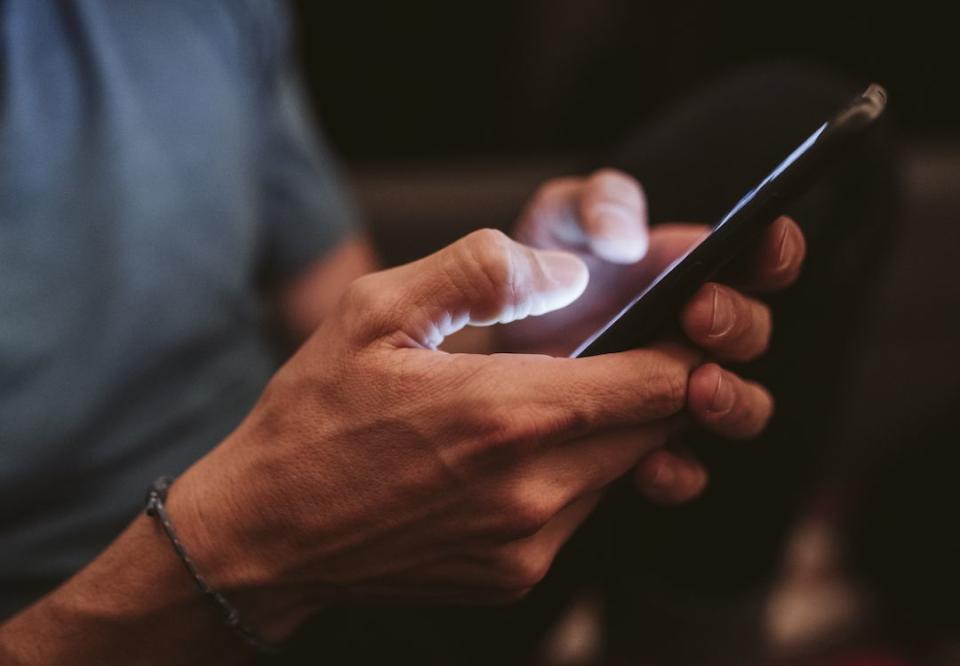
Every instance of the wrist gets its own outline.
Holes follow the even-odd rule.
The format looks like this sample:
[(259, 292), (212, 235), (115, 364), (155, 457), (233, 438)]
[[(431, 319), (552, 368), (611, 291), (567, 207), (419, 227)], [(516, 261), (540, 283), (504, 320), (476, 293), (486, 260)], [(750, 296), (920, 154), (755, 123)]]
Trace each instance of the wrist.
[[(289, 559), (280, 551), (290, 545), (276, 538), (276, 530), (262, 504), (270, 494), (259, 492), (256, 485), (264, 482), (263, 475), (250, 474), (239, 469), (234, 456), (223, 455), (222, 449), (217, 449), (190, 469), (171, 486), (167, 502), (167, 509), (183, 544), (197, 569), (212, 589), (223, 595), (238, 611), (241, 622), (263, 640), (274, 642), (287, 638), (316, 608), (302, 586), (285, 582), (285, 564)], [(184, 567), (183, 577), (190, 578)], [(229, 440), (222, 447), (231, 447)]]
[(157, 533), (156, 527), (147, 516), (140, 515), (106, 551), (60, 587), (0, 626), (0, 641), (12, 654), (10, 662), (20, 664), (87, 664), (122, 663), (133, 665), (163, 662), (186, 664), (208, 664), (231, 655), (243, 656), (245, 650), (223, 628), (214, 610), (198, 593), (172, 551)]

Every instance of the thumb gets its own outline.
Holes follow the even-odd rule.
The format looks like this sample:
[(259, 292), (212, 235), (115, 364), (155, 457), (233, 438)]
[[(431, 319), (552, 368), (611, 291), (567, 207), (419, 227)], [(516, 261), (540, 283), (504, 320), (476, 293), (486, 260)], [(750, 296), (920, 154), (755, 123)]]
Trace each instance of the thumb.
[(510, 322), (530, 316), (539, 315), (567, 306), (582, 294), (588, 282), (588, 270), (582, 260), (571, 253), (533, 249), (515, 242), (499, 231), (484, 229), (472, 233), (449, 246), (419, 261), (361, 279), (355, 286), (368, 292), (362, 301), (366, 308), (380, 310), (363, 319), (373, 323), (376, 330), (366, 331), (379, 337), (392, 332), (402, 332), (418, 345), (435, 348), (448, 336), (467, 325), (480, 326)]

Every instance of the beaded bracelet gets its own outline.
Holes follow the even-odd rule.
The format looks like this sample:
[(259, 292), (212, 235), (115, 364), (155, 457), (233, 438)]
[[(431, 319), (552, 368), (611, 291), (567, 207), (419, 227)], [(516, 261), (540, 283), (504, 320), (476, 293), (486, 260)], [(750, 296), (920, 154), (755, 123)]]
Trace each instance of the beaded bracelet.
[(169, 477), (160, 477), (153, 482), (147, 494), (145, 514), (155, 519), (171, 543), (178, 557), (185, 567), (202, 594), (212, 600), (223, 614), (225, 625), (236, 634), (249, 646), (263, 653), (274, 654), (280, 652), (280, 646), (261, 639), (251, 630), (240, 621), (238, 611), (222, 594), (211, 587), (200, 573), (186, 551), (175, 530), (165, 507), (165, 501), (173, 480)]

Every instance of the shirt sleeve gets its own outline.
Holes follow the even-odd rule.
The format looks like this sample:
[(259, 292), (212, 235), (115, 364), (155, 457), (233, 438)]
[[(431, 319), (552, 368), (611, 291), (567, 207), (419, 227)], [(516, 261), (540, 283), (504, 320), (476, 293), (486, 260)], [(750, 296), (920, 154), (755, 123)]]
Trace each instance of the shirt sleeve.
[(335, 162), (311, 119), (300, 74), (292, 56), (288, 17), (281, 2), (268, 2), (269, 12), (259, 14), (263, 18), (259, 27), (262, 49), (260, 89), (260, 153), (262, 222), (265, 238), (263, 258), (266, 269), (280, 277), (291, 276), (321, 257), (358, 230), (360, 226), (355, 206)]

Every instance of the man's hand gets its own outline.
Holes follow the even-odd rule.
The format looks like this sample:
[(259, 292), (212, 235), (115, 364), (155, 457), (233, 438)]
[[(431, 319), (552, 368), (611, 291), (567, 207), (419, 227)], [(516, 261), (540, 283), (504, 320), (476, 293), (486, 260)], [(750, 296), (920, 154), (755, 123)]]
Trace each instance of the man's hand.
[[(527, 249), (494, 231), (480, 231), (421, 261), (357, 280), (329, 319), (272, 381), (256, 409), (232, 437), (178, 481), (170, 498), (173, 517), (191, 528), (183, 539), (193, 547), (199, 567), (250, 613), (265, 607), (258, 599), (287, 599), (286, 621), (264, 616), (253, 621), (281, 635), (319, 604), (343, 598), (484, 602), (513, 599), (525, 593), (545, 574), (556, 552), (591, 510), (601, 490), (666, 441), (671, 420), (685, 405), (688, 377), (700, 354), (677, 344), (588, 359), (553, 358), (548, 356), (447, 354), (435, 350), (444, 337), (465, 326), (508, 322), (568, 306), (586, 288), (587, 268), (571, 254)], [(730, 376), (735, 395), (741, 396), (742, 383)]]
[[(675, 419), (690, 399), (716, 406), (702, 379), (720, 371), (735, 406), (750, 403), (752, 392), (761, 390), (714, 366), (694, 371), (702, 355), (695, 348), (674, 344), (585, 359), (516, 354), (492, 355), (450, 354), (435, 350), (444, 337), (464, 326), (504, 323), (566, 307), (580, 295), (587, 283), (587, 267), (573, 254), (528, 249), (496, 231), (478, 231), (425, 260), (358, 279), (323, 324), (273, 379), (247, 420), (224, 442), (176, 481), (166, 504), (183, 542), (208, 581), (237, 605), (247, 623), (269, 639), (282, 639), (317, 608), (342, 599), (467, 602), (508, 601), (522, 596), (544, 576), (561, 546), (591, 511), (603, 489), (665, 443)], [(209, 663), (228, 637), (154, 525), (142, 515), (109, 549), (64, 586), (0, 627), (0, 653), (13, 663)], [(737, 407), (703, 423), (719, 431), (753, 428), (768, 417), (762, 404), (746, 418)]]
[[(584, 260), (590, 271), (590, 283), (583, 296), (572, 306), (536, 319), (514, 323), (498, 331), (499, 348), (565, 355), (605, 323), (657, 275), (709, 232), (708, 226), (693, 224), (665, 224), (648, 229), (645, 195), (636, 180), (626, 174), (606, 168), (586, 178), (570, 177), (551, 180), (538, 189), (521, 218), (515, 235), (519, 240), (535, 247), (574, 252)], [(752, 360), (766, 351), (772, 329), (769, 307), (741, 292), (771, 291), (787, 287), (797, 278), (804, 258), (806, 244), (798, 225), (786, 218), (779, 218), (767, 229), (761, 241), (731, 273), (742, 277), (735, 285), (739, 290), (713, 283), (707, 284), (688, 302), (681, 315), (682, 328), (691, 342), (716, 359), (740, 362)], [(759, 434), (772, 411), (772, 398), (759, 386), (734, 378), (713, 363), (700, 368), (691, 378), (689, 411), (695, 421), (729, 437), (746, 438)], [(654, 500), (668, 503), (685, 501), (698, 495), (706, 485), (707, 473), (695, 460), (662, 449), (642, 460), (635, 477), (641, 490)], [(721, 408), (710, 406), (714, 397)]]

